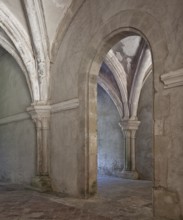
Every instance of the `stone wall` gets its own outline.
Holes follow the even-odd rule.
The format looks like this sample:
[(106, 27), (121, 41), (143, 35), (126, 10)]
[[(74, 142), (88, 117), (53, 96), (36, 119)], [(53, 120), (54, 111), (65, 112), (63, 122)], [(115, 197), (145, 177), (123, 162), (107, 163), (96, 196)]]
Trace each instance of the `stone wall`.
[[(154, 186), (153, 191), (154, 197), (154, 213), (158, 216), (165, 216), (177, 220), (183, 218), (183, 189), (182, 185), (183, 179), (183, 165), (182, 161), (183, 149), (183, 101), (182, 72), (183, 64), (182, 60), (183, 48), (182, 40), (183, 36), (182, 22), (183, 18), (183, 0), (154, 0), (122, 0), (80, 0), (72, 2), (81, 4), (68, 10), (69, 15), (64, 18), (62, 25), (55, 22), (59, 17), (57, 8), (56, 18), (47, 20), (50, 42), (54, 41), (55, 37), (60, 42), (53, 42), (54, 48), (49, 48), (52, 52), (51, 61), (51, 93), (50, 98), (53, 105), (78, 98), (79, 106), (75, 108), (68, 106), (63, 111), (52, 117), (51, 132), (51, 174), (59, 191), (63, 191), (73, 195), (83, 195), (88, 196), (96, 192), (97, 157), (96, 118), (96, 111), (97, 97), (96, 93), (97, 77), (102, 61), (108, 50), (128, 32), (142, 35), (148, 42), (152, 52), (154, 77), (153, 81), (154, 101), (154, 145), (153, 149), (154, 155), (153, 159), (154, 169)], [(0, 93), (2, 110), (1, 114), (2, 118), (23, 112), (27, 120), (5, 124), (1, 128), (1, 157), (5, 158), (1, 167), (2, 173), (6, 173), (13, 167), (13, 174), (17, 173), (18, 167), (25, 167), (26, 173), (20, 178), (5, 174), (7, 180), (12, 179), (30, 180), (34, 172), (34, 147), (35, 139), (33, 125), (24, 109), (31, 103), (24, 80), (13, 81), (19, 74), (11, 74), (18, 68), (10, 65), (11, 57), (5, 62), (2, 57), (1, 62), (7, 63), (1, 69), (1, 80)], [(28, 28), (20, 0), (2, 0), (20, 21), (28, 33)], [(19, 39), (19, 32), (14, 33), (10, 27), (1, 22), (5, 29), (9, 32), (9, 36), (21, 54), (25, 59), (21, 42), (15, 42), (15, 39)], [(160, 77), (168, 72), (166, 84), (171, 84), (169, 88), (165, 89)], [(56, 6), (45, 13), (46, 16), (51, 16), (55, 11)], [(16, 149), (20, 149), (20, 158), (16, 161)], [(54, 31), (61, 34), (57, 37), (52, 35)], [(29, 39), (22, 45), (29, 47)], [(28, 68), (30, 63), (28, 58), (25, 63)], [(18, 125), (18, 123), (22, 125), (9, 128), (12, 124)], [(54, 162), (62, 159), (58, 166)], [(14, 82), (7, 88), (8, 81)], [(56, 50), (60, 44), (58, 55)], [(53, 29), (51, 27), (53, 23), (56, 23)], [(12, 68), (13, 72), (5, 68)], [(14, 134), (9, 136), (11, 130)], [(25, 156), (22, 154), (26, 148)]]
[[(79, 154), (73, 156), (75, 162), (75, 166), (70, 166), (61, 171), (60, 176), (66, 172), (73, 173), (78, 166), (77, 180), (79, 180), (78, 189), (78, 195), (82, 192), (90, 194), (96, 191), (96, 169), (97, 165), (96, 160), (97, 149), (96, 130), (96, 92), (97, 74), (101, 65), (103, 57), (112, 46), (119, 41), (125, 30), (133, 31), (143, 35), (148, 41), (152, 51), (154, 79), (153, 78), (154, 96), (154, 146), (153, 150), (154, 154), (154, 200), (155, 214), (158, 216), (169, 216), (173, 219), (178, 220), (183, 213), (182, 171), (183, 137), (182, 133), (183, 129), (182, 87), (172, 88), (166, 92), (160, 79), (161, 75), (183, 67), (182, 58), (183, 48), (182, 44), (183, 32), (182, 24), (183, 14), (182, 12), (183, 4), (182, 0), (164, 0), (160, 1), (144, 0), (135, 1), (133, 0), (104, 0), (86, 0), (75, 16), (62, 39), (58, 54), (51, 69), (52, 73), (51, 96), (52, 102), (55, 103), (75, 98), (79, 98), (79, 116), (73, 115), (72, 120), (79, 119), (78, 127), (74, 127), (79, 135), (78, 141), (74, 142), (72, 138), (66, 143), (73, 149), (77, 145)], [(65, 118), (64, 122), (60, 121), (60, 127), (64, 129), (65, 120), (69, 121), (71, 120), (69, 111), (65, 111)], [(61, 130), (62, 136), (58, 139), (59, 143), (54, 143), (54, 148), (59, 149), (60, 143), (65, 141), (64, 132)], [(67, 191), (69, 194), (72, 190), (68, 184)], [(172, 213), (171, 210), (177, 210)]]
[(26, 107), (30, 106), (31, 100), (30, 96), (24, 75), (19, 67), (13, 58), (7, 53), (1, 56), (0, 63), (0, 130), (0, 181), (6, 182), (21, 183), (30, 183), (32, 178), (35, 174), (35, 131), (33, 123), (29, 116), (26, 112)]
[(145, 83), (142, 89), (138, 108), (138, 119), (141, 123), (138, 130), (137, 129), (136, 138), (136, 167), (140, 176), (140, 179), (152, 180), (153, 174), (152, 160), (153, 146), (153, 92), (152, 81), (153, 79), (151, 74)]
[(78, 164), (80, 150), (79, 147), (81, 145), (77, 145), (80, 135), (77, 128), (79, 123), (77, 118), (78, 114), (78, 109), (69, 109), (71, 110), (58, 112), (52, 115), (51, 128), (51, 147), (50, 151), (51, 155), (51, 172), (52, 186), (54, 190), (67, 194), (69, 192), (74, 195), (78, 195), (78, 171), (79, 173)]
[(124, 141), (120, 126), (119, 127), (120, 118), (119, 114), (114, 104), (108, 94), (99, 86), (98, 87), (98, 99), (97, 105), (98, 115), (98, 174), (101, 175), (116, 175), (116, 172), (122, 171), (124, 162)]
[[(114, 104), (107, 93), (98, 85), (97, 107), (98, 113), (98, 121), (97, 125), (98, 129), (98, 174), (101, 175), (116, 175), (116, 172), (122, 171), (124, 163), (124, 139), (123, 135), (119, 126), (120, 117), (118, 112)], [(139, 174), (140, 179), (148, 180), (152, 180), (153, 169), (152, 166), (153, 135), (153, 111), (152, 76), (150, 76), (146, 82), (142, 90), (140, 99), (139, 104), (138, 114), (138, 118), (141, 122), (138, 130), (136, 134), (136, 167)]]

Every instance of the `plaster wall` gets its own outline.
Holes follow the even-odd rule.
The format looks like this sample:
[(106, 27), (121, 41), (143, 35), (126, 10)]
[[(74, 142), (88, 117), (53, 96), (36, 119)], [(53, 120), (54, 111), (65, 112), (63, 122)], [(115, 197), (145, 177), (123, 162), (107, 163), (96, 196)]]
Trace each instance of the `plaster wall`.
[(155, 213), (162, 216), (165, 215), (164, 210), (166, 204), (166, 215), (171, 219), (179, 219), (183, 208), (183, 187), (182, 189), (183, 175), (182, 171), (183, 169), (183, 165), (181, 162), (183, 153), (182, 142), (183, 144), (182, 129), (183, 119), (183, 115), (182, 108), (183, 110), (182, 93), (182, 87), (177, 87), (163, 91), (162, 95), (158, 94), (155, 95), (155, 113), (156, 120), (155, 121), (155, 141), (156, 145), (154, 153), (154, 161), (155, 171), (154, 175), (155, 181), (155, 192), (154, 196), (155, 204)]
[(119, 125), (120, 119), (119, 113), (118, 112), (114, 104), (108, 94), (99, 86), (97, 87), (98, 91), (97, 104), (98, 116), (97, 114), (98, 120), (98, 129), (97, 127), (98, 133), (98, 174), (101, 175), (116, 175), (116, 172), (118, 172), (122, 170), (124, 165), (124, 141), (121, 129)]
[[(154, 200), (155, 214), (162, 216), (169, 216), (173, 219), (180, 219), (183, 214), (183, 196), (180, 184), (182, 183), (182, 163), (177, 161), (182, 161), (182, 135), (183, 131), (182, 124), (183, 120), (182, 95), (182, 87), (170, 89), (167, 96), (160, 80), (160, 75), (183, 67), (182, 57), (183, 51), (183, 43), (182, 45), (183, 33), (182, 23), (183, 15), (183, 2), (180, 0), (164, 0), (160, 1), (142, 0), (137, 1), (131, 0), (113, 0), (87, 0), (82, 6), (67, 30), (64, 36), (56, 59), (52, 65), (52, 71), (51, 96), (52, 102), (59, 102), (79, 97), (80, 104), (79, 113), (72, 118), (81, 122), (75, 128), (80, 135), (80, 139), (74, 143), (74, 145), (81, 149), (87, 146), (87, 121), (89, 116), (93, 121), (90, 125), (93, 130), (90, 139), (95, 138), (95, 110), (87, 116), (88, 80), (92, 84), (96, 84), (96, 77), (94, 73), (98, 72), (101, 64), (95, 60), (95, 69), (90, 76), (88, 75), (91, 62), (95, 57), (97, 50), (96, 46), (101, 44), (107, 34), (114, 33), (114, 27), (133, 27), (145, 34), (150, 44), (152, 50), (154, 69), (154, 117), (155, 123), (154, 128), (155, 132), (154, 141), (154, 171), (155, 175), (154, 190)], [(84, 170), (85, 164), (82, 159), (85, 153), (81, 151), (80, 160), (75, 160), (75, 166), (80, 166)], [(90, 100), (90, 109), (95, 109), (95, 94), (94, 88), (90, 93), (94, 98)], [(73, 140), (71, 139), (67, 141), (69, 146), (73, 146)], [(85, 180), (85, 173), (79, 173), (81, 179)], [(91, 172), (94, 177), (95, 168), (91, 166)], [(74, 168), (69, 166), (68, 172), (73, 172)], [(60, 125), (63, 129), (65, 122), (60, 121)], [(92, 154), (92, 147), (91, 149), (91, 158), (95, 158), (95, 153)], [(72, 191), (68, 184), (67, 189), (68, 193)], [(78, 192), (85, 188), (81, 184)], [(107, 49), (112, 45), (106, 44)], [(66, 138), (63, 137), (62, 142), (64, 143)], [(59, 146), (55, 143), (55, 149)], [(70, 121), (70, 118), (64, 120)], [(172, 213), (171, 210), (177, 210)]]
[[(26, 82), (25, 78), (21, 70), (13, 58), (7, 53), (6, 53), (0, 57), (0, 181), (6, 182), (21, 183), (30, 183), (31, 179), (35, 174), (35, 132), (33, 122), (29, 119), (29, 115), (24, 111), (26, 111), (26, 107), (30, 106), (31, 101), (30, 96)], [(27, 115), (27, 119), (15, 122), (12, 122), (1, 124), (1, 120), (6, 118), (10, 116), (14, 116), (22, 113)]]
[(152, 160), (153, 146), (153, 89), (152, 85), (153, 81), (152, 75), (150, 75), (144, 85), (141, 92), (138, 109), (138, 119), (141, 123), (138, 130), (137, 129), (136, 138), (136, 167), (140, 176), (140, 179), (152, 180), (153, 174)]
[(70, 109), (72, 110), (58, 112), (52, 115), (51, 126), (51, 147), (50, 151), (51, 155), (51, 172), (52, 186), (55, 191), (57, 191), (68, 194), (69, 193), (73, 195), (78, 196), (78, 175), (79, 171), (78, 167), (79, 155), (81, 149), (79, 149), (80, 145), (77, 145), (79, 138), (78, 123), (79, 125), (78, 118), (78, 109)]
[(44, 11), (46, 22), (47, 29), (49, 38), (50, 39), (50, 43), (52, 44), (57, 33), (59, 25), (67, 12), (68, 9), (72, 2), (72, 0), (44, 0), (43, 3)]

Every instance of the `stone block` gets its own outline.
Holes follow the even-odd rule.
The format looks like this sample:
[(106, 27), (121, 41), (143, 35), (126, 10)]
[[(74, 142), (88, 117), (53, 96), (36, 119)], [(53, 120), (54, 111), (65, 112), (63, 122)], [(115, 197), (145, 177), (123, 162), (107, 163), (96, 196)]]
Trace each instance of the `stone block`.
[(154, 207), (155, 213), (154, 213), (156, 217), (165, 217), (172, 220), (181, 220), (182, 218), (181, 219), (180, 205), (179, 198), (176, 192), (168, 191), (170, 190), (160, 187), (158, 188), (156, 188), (153, 190), (154, 194)]
[(163, 135), (163, 133), (164, 121), (162, 120), (155, 120), (154, 128), (155, 134), (156, 135)]

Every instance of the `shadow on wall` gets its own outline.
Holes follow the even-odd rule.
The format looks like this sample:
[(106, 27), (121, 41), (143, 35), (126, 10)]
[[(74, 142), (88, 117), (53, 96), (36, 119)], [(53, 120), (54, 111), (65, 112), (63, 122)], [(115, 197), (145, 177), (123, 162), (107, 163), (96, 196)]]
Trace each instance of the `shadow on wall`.
[[(5, 52), (0, 58), (0, 67), (1, 71), (0, 76), (0, 182), (23, 183), (31, 183), (32, 178), (35, 174), (35, 144), (36, 142), (35, 129), (34, 125), (27, 112), (26, 113), (26, 109), (31, 103), (31, 99), (27, 84), (23, 73), (20, 68), (16, 62), (9, 53)], [(19, 119), (15, 118), (18, 114)], [(25, 119), (21, 119), (22, 115)]]
[(124, 146), (122, 134), (119, 124), (120, 118), (119, 114), (113, 102), (107, 93), (98, 85), (97, 89), (98, 91), (98, 107), (97, 105), (98, 113), (98, 175), (114, 175), (115, 177), (115, 173), (121, 171), (123, 168), (124, 161), (123, 160), (124, 150)]
[(152, 158), (153, 138), (153, 85), (153, 77), (151, 74), (143, 86), (142, 90), (139, 103), (138, 112), (138, 117), (141, 122), (141, 123), (137, 132), (136, 137), (136, 167), (139, 173), (140, 179), (151, 180), (152, 180), (153, 176)]

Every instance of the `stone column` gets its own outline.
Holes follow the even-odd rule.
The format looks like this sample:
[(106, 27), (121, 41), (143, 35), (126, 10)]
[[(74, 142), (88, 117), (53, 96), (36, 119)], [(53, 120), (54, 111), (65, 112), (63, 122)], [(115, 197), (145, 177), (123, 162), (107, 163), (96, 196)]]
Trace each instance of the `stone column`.
[(135, 158), (136, 160), (135, 149), (135, 139), (136, 131), (137, 131), (140, 124), (140, 121), (134, 120), (130, 120), (123, 120), (120, 124), (121, 129), (123, 133), (125, 141), (124, 140), (125, 145), (124, 162), (124, 166), (123, 171), (118, 175), (121, 177), (128, 179), (138, 179), (138, 174), (136, 170), (136, 163)]
[(50, 165), (50, 161), (49, 154), (50, 156), (49, 149), (49, 142), (50, 122), (50, 116), (51, 108), (49, 105), (45, 105), (37, 104), (36, 105), (32, 104), (27, 110), (30, 114), (35, 124), (36, 128), (36, 134), (37, 138), (36, 145), (36, 176), (33, 178), (32, 185), (42, 191), (50, 191), (51, 189), (51, 184), (49, 174)]

